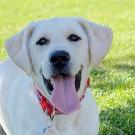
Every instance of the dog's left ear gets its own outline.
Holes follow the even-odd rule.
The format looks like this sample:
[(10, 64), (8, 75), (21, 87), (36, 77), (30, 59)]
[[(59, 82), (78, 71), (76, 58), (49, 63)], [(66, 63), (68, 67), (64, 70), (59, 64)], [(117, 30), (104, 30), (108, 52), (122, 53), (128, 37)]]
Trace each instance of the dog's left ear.
[(88, 37), (90, 56), (91, 63), (93, 66), (98, 65), (105, 56), (109, 50), (111, 46), (113, 34), (111, 29), (108, 27), (102, 25), (96, 24), (87, 20), (80, 18), (78, 18), (78, 20), (80, 24), (86, 33)]
[(9, 56), (16, 65), (18, 66), (28, 74), (28, 75), (31, 74), (32, 68), (31, 70), (31, 65), (29, 53), (29, 41), (32, 35), (33, 31), (35, 27), (35, 23), (33, 23), (35, 22), (31, 23), (27, 26), (21, 31), (16, 34), (7, 40), (5, 44), (6, 44), (6, 49)]

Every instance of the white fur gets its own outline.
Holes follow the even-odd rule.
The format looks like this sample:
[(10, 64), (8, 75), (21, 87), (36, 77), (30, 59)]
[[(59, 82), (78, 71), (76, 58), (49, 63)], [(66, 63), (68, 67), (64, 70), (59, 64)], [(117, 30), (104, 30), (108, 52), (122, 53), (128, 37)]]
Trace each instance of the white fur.
[[(82, 77), (81, 86), (79, 91), (78, 96), (82, 95), (88, 75), (88, 70), (89, 66), (99, 64), (104, 57), (108, 51), (110, 47), (112, 38), (112, 31), (107, 27), (95, 24), (81, 18), (55, 18), (53, 19), (45, 20), (34, 22), (30, 24), (20, 32), (15, 35), (9, 39), (6, 43), (6, 48), (10, 58), (4, 62), (0, 64), (0, 123), (7, 134), (8, 135), (42, 135), (43, 130), (50, 122), (47, 115), (43, 112), (38, 102), (33, 89), (33, 82), (37, 83), (41, 89), (43, 93), (49, 100), (50, 96), (46, 90), (40, 73), (41, 68), (46, 78), (50, 79), (51, 73), (50, 63), (48, 58), (50, 53), (55, 50), (63, 50), (68, 51), (71, 57), (70, 66), (72, 76), (73, 75), (77, 74), (81, 67), (83, 67), (82, 72)], [(81, 104), (81, 109), (74, 113), (69, 115), (63, 115), (55, 116), (54, 121), (54, 126), (48, 130), (47, 135), (97, 135), (99, 126), (99, 118), (98, 111), (94, 97), (93, 97), (90, 89), (88, 89), (85, 97)], [(44, 36), (50, 39), (50, 44), (42, 46), (37, 46), (35, 42)], [(71, 42), (66, 39), (72, 33), (79, 35), (83, 39), (78, 42)]]

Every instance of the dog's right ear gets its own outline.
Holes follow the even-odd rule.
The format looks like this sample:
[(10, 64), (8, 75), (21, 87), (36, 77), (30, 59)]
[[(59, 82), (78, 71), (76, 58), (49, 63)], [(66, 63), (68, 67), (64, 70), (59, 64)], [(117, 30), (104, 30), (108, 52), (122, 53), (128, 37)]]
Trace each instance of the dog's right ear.
[(27, 26), (21, 31), (19, 32), (15, 35), (10, 38), (6, 41), (6, 49), (9, 56), (15, 64), (25, 71), (28, 75), (30, 75), (32, 70), (30, 59), (29, 52), (29, 41), (32, 35), (33, 31), (35, 27), (35, 23), (33, 23), (35, 22), (31, 23)]

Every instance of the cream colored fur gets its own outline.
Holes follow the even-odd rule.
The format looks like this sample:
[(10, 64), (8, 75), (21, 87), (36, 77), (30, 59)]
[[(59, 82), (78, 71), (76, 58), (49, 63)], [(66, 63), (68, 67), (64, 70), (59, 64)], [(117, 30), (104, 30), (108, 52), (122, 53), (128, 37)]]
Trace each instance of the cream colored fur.
[[(79, 91), (78, 96), (82, 95), (88, 75), (88, 69), (93, 65), (98, 65), (107, 53), (111, 45), (112, 37), (112, 32), (110, 28), (90, 22), (90, 21), (80, 18), (76, 18), (57, 18), (39, 21), (31, 23), (20, 32), (14, 36), (9, 39), (6, 43), (6, 47), (9, 57), (8, 59), (0, 63), (0, 123), (7, 135), (43, 135), (43, 130), (47, 127), (50, 122), (47, 115), (43, 112), (35, 95), (33, 88), (33, 83), (37, 83), (40, 87), (44, 95), (50, 100), (50, 96), (46, 90), (41, 76), (39, 70), (42, 68), (45, 77), (49, 79), (51, 74), (50, 63), (48, 59), (50, 53), (55, 50), (63, 50), (68, 51), (71, 57), (70, 66), (72, 75), (76, 75), (82, 65), (83, 68), (82, 73), (82, 77), (81, 86)], [(81, 109), (74, 113), (69, 115), (60, 115), (54, 117), (54, 126), (47, 131), (44, 135), (97, 135), (99, 127), (99, 117), (98, 110), (95, 99), (92, 94), (90, 89), (88, 88), (84, 99), (81, 103)], [(44, 36), (48, 37), (52, 41), (46, 46), (37, 46), (36, 43), (37, 40)], [(74, 33), (80, 36), (83, 39), (80, 41), (75, 43), (67, 41), (67, 36), (72, 33)]]

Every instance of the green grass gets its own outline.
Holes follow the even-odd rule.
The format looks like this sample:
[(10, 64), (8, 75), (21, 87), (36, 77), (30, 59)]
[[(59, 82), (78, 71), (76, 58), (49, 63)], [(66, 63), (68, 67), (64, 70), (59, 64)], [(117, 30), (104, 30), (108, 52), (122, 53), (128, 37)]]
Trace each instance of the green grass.
[(135, 0), (79, 0), (41, 0), (37, 2), (36, 0), (0, 0), (0, 59), (6, 58), (6, 53), (4, 47), (3, 47), (5, 39), (12, 35), (19, 30), (30, 21), (45, 18), (59, 16), (81, 16), (89, 19), (95, 22), (109, 25), (114, 31), (114, 36), (112, 48), (106, 58), (101, 65), (97, 68), (92, 70), (90, 74), (91, 78), (91, 86), (96, 97), (100, 112), (100, 124), (101, 122), (100, 131), (100, 135), (135, 135), (135, 14)]

